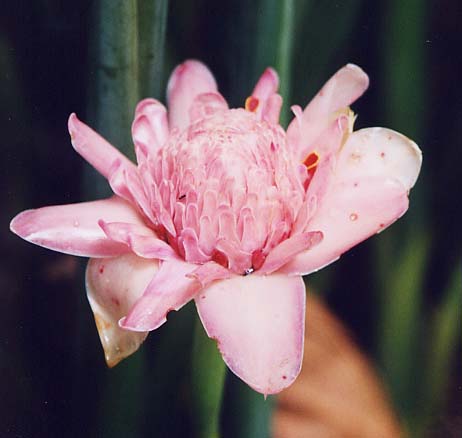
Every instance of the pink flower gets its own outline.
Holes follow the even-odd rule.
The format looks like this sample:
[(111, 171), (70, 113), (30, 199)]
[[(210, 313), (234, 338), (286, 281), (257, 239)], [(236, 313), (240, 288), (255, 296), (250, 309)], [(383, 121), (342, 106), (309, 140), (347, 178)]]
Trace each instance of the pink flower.
[(408, 209), (408, 192), (414, 184), (421, 166), (421, 152), (413, 142), (400, 134), (384, 128), (370, 128), (352, 132), (354, 116), (348, 107), (368, 88), (368, 76), (357, 66), (347, 65), (334, 75), (303, 111), (299, 106), (292, 107), (295, 116), (286, 133), (278, 123), (282, 99), (277, 93), (278, 76), (270, 67), (263, 74), (243, 108), (229, 109), (207, 67), (196, 61), (188, 61), (174, 69), (168, 85), (168, 111), (157, 100), (145, 99), (137, 105), (132, 131), (138, 165), (131, 162), (72, 113), (68, 126), (74, 148), (108, 180), (115, 195), (105, 200), (24, 211), (12, 220), (11, 230), (28, 241), (64, 253), (90, 257), (86, 275), (87, 292), (108, 363), (111, 367), (138, 349), (148, 332), (164, 324), (168, 311), (177, 310), (194, 298), (200, 318), (209, 337), (214, 338), (229, 368), (254, 389), (265, 394), (277, 393), (292, 383), (300, 371), (303, 349), (305, 289), (302, 277), (338, 259), (343, 252), (391, 224)]

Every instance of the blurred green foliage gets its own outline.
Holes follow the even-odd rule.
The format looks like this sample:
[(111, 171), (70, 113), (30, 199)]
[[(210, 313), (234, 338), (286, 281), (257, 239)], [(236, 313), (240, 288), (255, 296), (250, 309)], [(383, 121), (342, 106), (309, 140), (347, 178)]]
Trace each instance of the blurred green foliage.
[(423, 174), (412, 193), (410, 212), (390, 229), (345, 255), (338, 263), (306, 279), (324, 295), (377, 365), (410, 436), (450, 435), (455, 428), (457, 411), (462, 406), (460, 360), (462, 280), (460, 176), (457, 158), (462, 117), (462, 90), (456, 85), (462, 71), (462, 60), (457, 55), (462, 38), (450, 0), (438, 4), (425, 0), (367, 2), (359, 0), (324, 2), (313, 0), (238, 0), (231, 2), (200, 0), (195, 2), (134, 0), (81, 2), (69, 8), (54, 0), (39, 0), (29, 4), (21, 2), (7, 4), (0, 19), (1, 105), (4, 156), (0, 176), (3, 213), (0, 227), (5, 248), (0, 271), (2, 307), (9, 312), (3, 319), (0, 364), (5, 389), (0, 412), (0, 436), (183, 437), (193, 435), (193, 415), (211, 415), (214, 430), (220, 423), (223, 437), (268, 437), (273, 399), (266, 401), (233, 376), (227, 376), (220, 416), (221, 388), (215, 381), (224, 379), (219, 363), (192, 366), (201, 362), (197, 352), (209, 348), (194, 338), (194, 309), (191, 304), (169, 318), (169, 323), (152, 334), (141, 350), (114, 370), (106, 370), (83, 289), (83, 273), (66, 258), (21, 243), (6, 231), (9, 219), (19, 210), (40, 205), (71, 202), (109, 194), (107, 184), (72, 154), (66, 131), (66, 118), (72, 110), (86, 115), (86, 120), (126, 153), (131, 154), (130, 126), (136, 101), (148, 95), (163, 99), (166, 79), (173, 66), (191, 56), (206, 61), (216, 76), (222, 92), (234, 106), (241, 105), (267, 64), (279, 69), (287, 122), (291, 103), (304, 105), (330, 74), (349, 61), (360, 65), (371, 75), (371, 90), (354, 106), (359, 126), (386, 125), (414, 138), (424, 151)]

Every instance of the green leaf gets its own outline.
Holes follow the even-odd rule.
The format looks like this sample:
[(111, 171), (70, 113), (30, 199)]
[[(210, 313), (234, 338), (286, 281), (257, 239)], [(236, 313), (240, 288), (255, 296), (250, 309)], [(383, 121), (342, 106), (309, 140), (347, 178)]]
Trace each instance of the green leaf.
[[(429, 248), (429, 237), (422, 229), (418, 228), (411, 234), (401, 253), (390, 258), (384, 258), (392, 252), (386, 251), (378, 254), (379, 263), (382, 267), (382, 276), (384, 283), (381, 292), (381, 324), (379, 334), (380, 357), (385, 377), (389, 384), (394, 401), (400, 412), (409, 419), (415, 408), (415, 394), (418, 387), (418, 375), (415, 368), (415, 359), (419, 352), (420, 331), (422, 318), (422, 291), (425, 271), (428, 264)], [(384, 266), (390, 266), (387, 276)]]
[(226, 367), (217, 347), (216, 341), (209, 339), (205, 333), (199, 318), (200, 317), (196, 317), (192, 356), (192, 372), (191, 370), (193, 420), (195, 425), (196, 435), (199, 438), (216, 438), (220, 437), (220, 415), (226, 371)]
[(462, 309), (462, 260), (456, 266), (449, 284), (444, 292), (442, 301), (433, 316), (433, 320), (429, 332), (428, 355), (423, 382), (423, 401), (422, 412), (419, 416), (421, 420), (420, 429), (422, 433), (417, 436), (423, 436), (423, 432), (430, 424), (432, 419), (441, 407), (445, 399), (451, 374), (451, 366), (454, 362), (455, 356), (458, 350), (461, 337)]
[[(404, 219), (381, 237), (377, 244), (377, 263), (381, 287), (382, 311), (379, 344), (381, 362), (396, 406), (405, 423), (412, 429), (415, 423), (417, 405), (416, 394), (419, 390), (422, 379), (422, 367), (416, 367), (416, 359), (422, 352), (421, 334), (425, 316), (422, 308), (424, 278), (429, 261), (430, 235), (425, 224), (427, 217), (423, 184), (420, 180), (410, 196), (410, 208)], [(382, 77), (384, 124), (414, 138), (418, 141), (423, 132), (423, 123), (425, 119), (425, 110), (426, 90), (424, 82), (426, 9), (424, 4), (419, 0), (404, 2), (393, 0), (385, 4), (381, 24), (383, 71)]]
[[(382, 24), (383, 52), (383, 92), (382, 99), (385, 116), (383, 121), (384, 125), (405, 134), (420, 143), (424, 133), (427, 111), (428, 89), (426, 79), (427, 75), (426, 60), (427, 3), (420, 0), (410, 0), (405, 2), (394, 0), (386, 3)], [(406, 232), (417, 223), (421, 223), (428, 215), (426, 210), (425, 185), (425, 175), (422, 175), (416, 187), (412, 193), (412, 204), (405, 221), (401, 222), (398, 231)], [(401, 238), (396, 236), (395, 246)]]

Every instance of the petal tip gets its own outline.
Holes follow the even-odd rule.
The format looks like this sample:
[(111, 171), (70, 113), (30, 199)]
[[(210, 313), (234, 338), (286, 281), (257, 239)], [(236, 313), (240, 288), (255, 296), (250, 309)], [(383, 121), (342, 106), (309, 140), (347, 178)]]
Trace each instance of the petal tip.
[(199, 77), (204, 77), (206, 80), (211, 82), (216, 89), (216, 83), (214, 77), (205, 64), (197, 60), (193, 59), (189, 59), (178, 65), (174, 70), (171, 75), (167, 85), (167, 97), (172, 93), (173, 89), (177, 87), (179, 81), (186, 75), (191, 75), (193, 79)]
[(121, 318), (118, 322), (119, 328), (135, 332), (146, 332), (153, 331), (162, 325), (167, 321), (166, 317), (162, 318), (164, 319), (158, 318), (154, 320), (153, 319), (154, 323), (148, 320), (149, 319), (149, 315), (147, 316), (142, 316), (132, 317), (128, 316)]
[(264, 72), (263, 75), (265, 76), (273, 82), (275, 88), (277, 89), (279, 85), (279, 76), (275, 69), (271, 67), (267, 67)]
[(296, 372), (289, 376), (281, 373), (276, 379), (274, 377), (268, 381), (268, 384), (264, 386), (260, 385), (255, 385), (250, 382), (247, 382), (251, 388), (265, 396), (265, 400), (268, 395), (274, 395), (279, 393), (293, 384), (296, 379), (300, 373), (301, 369), (301, 365), (300, 368)]
[(344, 68), (345, 70), (349, 70), (349, 71), (355, 78), (357, 82), (362, 84), (364, 90), (368, 88), (369, 84), (369, 77), (362, 68), (357, 65), (352, 63), (348, 63)]
[(78, 117), (75, 112), (70, 114), (68, 121), (68, 130), (70, 137), (72, 146), (76, 152), (81, 153), (83, 149), (82, 132), (82, 123)]
[[(375, 127), (370, 129), (378, 144), (381, 140), (385, 147), (394, 147), (396, 151), (399, 151), (397, 164), (400, 164), (397, 171), (396, 177), (405, 187), (408, 192), (415, 184), (419, 175), (423, 158), (421, 150), (415, 142), (406, 136), (398, 132), (388, 128)], [(363, 130), (367, 131), (368, 127)], [(362, 130), (356, 132), (362, 132)]]
[(143, 332), (151, 330), (148, 328), (142, 327), (142, 324), (134, 324), (129, 321), (129, 319), (127, 322), (128, 317), (122, 317), (118, 322), (118, 326), (122, 329), (138, 332)]
[(30, 231), (27, 226), (30, 224), (32, 214), (36, 210), (30, 209), (21, 212), (14, 217), (11, 221), (9, 225), (10, 231), (22, 238), (27, 240), (28, 235), (30, 235)]
[(135, 114), (142, 112), (147, 107), (153, 105), (158, 105), (159, 103), (156, 99), (152, 98), (145, 98), (138, 102), (135, 109)]
[(70, 114), (68, 121), (68, 131), (71, 137), (71, 139), (72, 141), (75, 136), (75, 132), (78, 128), (77, 125), (80, 121), (77, 116), (75, 112), (74, 112)]

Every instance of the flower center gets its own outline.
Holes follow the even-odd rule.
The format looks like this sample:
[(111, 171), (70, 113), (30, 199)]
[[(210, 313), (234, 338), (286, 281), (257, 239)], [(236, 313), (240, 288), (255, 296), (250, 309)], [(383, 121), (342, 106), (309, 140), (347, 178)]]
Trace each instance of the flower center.
[(146, 187), (152, 194), (154, 214), (158, 222), (156, 229), (187, 262), (202, 263), (213, 260), (240, 274), (249, 274), (261, 266), (267, 254), (279, 243), (290, 236), (295, 221), (304, 199), (305, 191), (303, 186), (306, 169), (302, 164), (295, 161), (287, 148), (285, 134), (280, 125), (272, 125), (258, 119), (255, 114), (241, 109), (235, 109), (221, 112), (196, 122), (182, 132), (172, 136), (167, 144), (149, 161), (150, 177), (144, 181)]

